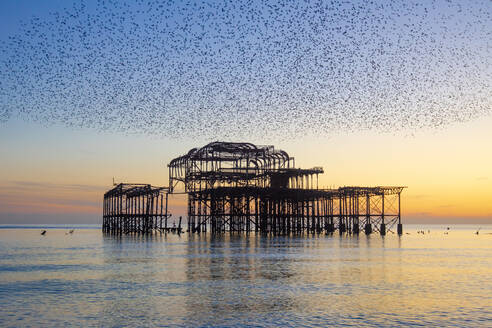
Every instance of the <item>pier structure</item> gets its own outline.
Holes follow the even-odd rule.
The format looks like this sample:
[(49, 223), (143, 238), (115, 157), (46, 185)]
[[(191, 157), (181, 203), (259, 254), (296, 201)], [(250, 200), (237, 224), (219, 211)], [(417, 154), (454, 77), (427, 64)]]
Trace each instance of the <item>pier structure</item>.
[(295, 160), (284, 151), (276, 149), (272, 146), (257, 146), (249, 143), (214, 142), (200, 148), (194, 148), (184, 155), (174, 159), (169, 164), (169, 189), (173, 194), (180, 185), (188, 196), (188, 231), (194, 233), (210, 231), (215, 232), (229, 232), (253, 231), (265, 233), (284, 234), (306, 232), (318, 233), (323, 232), (331, 233), (336, 232), (358, 234), (362, 228), (366, 234), (377, 232), (383, 235), (396, 225), (398, 234), (402, 234), (401, 214), (400, 207), (401, 193), (405, 187), (355, 187), (351, 186), (334, 189), (319, 188), (318, 177), (324, 172), (322, 167), (303, 169), (295, 167)]
[(163, 187), (156, 187), (149, 184), (130, 184), (120, 183), (115, 186), (104, 194), (103, 207), (103, 223), (102, 228), (103, 232), (114, 233), (149, 233), (155, 231), (165, 231), (169, 230), (168, 223), (169, 214), (167, 205), (169, 188)]
[(203, 147), (191, 149), (188, 153), (174, 159), (168, 164), (169, 176), (169, 187), (157, 187), (146, 184), (118, 184), (104, 194), (103, 219), (103, 231), (115, 233), (141, 233), (173, 231), (181, 232), (181, 216), (178, 227), (168, 227), (168, 194), (187, 194), (187, 225), (189, 233), (199, 233), (209, 231), (214, 233), (231, 232), (254, 232), (278, 234), (334, 232), (356, 234), (363, 230), (367, 235), (376, 232), (384, 235), (396, 226), (398, 234), (402, 235), (401, 212), (401, 194), (405, 186), (383, 186), (369, 187), (347, 186), (334, 189), (319, 188), (319, 175), (324, 173), (322, 166), (303, 169), (295, 166), (295, 159), (282, 150), (276, 149), (272, 146), (258, 146), (250, 143), (212, 142)]

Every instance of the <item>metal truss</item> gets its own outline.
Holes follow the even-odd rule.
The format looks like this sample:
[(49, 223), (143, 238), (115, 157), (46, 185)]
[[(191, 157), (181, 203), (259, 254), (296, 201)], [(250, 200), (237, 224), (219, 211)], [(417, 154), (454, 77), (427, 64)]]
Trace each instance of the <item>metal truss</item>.
[(103, 209), (103, 224), (102, 228), (104, 232), (125, 233), (130, 233), (134, 232), (141, 233), (147, 233), (157, 230), (162, 231), (168, 229), (167, 224), (167, 220), (169, 216), (167, 207), (168, 195), (168, 188), (164, 187), (155, 187), (148, 184), (126, 184), (120, 183), (104, 194)]
[[(209, 229), (213, 232), (232, 231), (258, 231), (267, 233), (330, 232), (337, 230), (341, 232), (358, 233), (362, 225), (366, 233), (377, 231), (384, 235), (393, 225), (398, 224), (398, 233), (402, 233), (400, 206), (400, 195), (405, 187), (395, 186), (360, 187), (356, 186), (347, 186), (336, 189), (318, 189), (318, 176), (324, 172), (322, 167), (307, 169), (296, 168), (294, 159), (284, 151), (276, 149), (272, 146), (258, 146), (248, 143), (214, 142), (200, 148), (194, 148), (186, 154), (171, 161), (168, 166), (170, 192), (176, 192), (178, 186), (182, 184), (184, 193), (188, 194), (188, 231), (193, 232), (203, 232)], [(394, 205), (397, 198), (397, 206), (387, 206), (388, 202)]]

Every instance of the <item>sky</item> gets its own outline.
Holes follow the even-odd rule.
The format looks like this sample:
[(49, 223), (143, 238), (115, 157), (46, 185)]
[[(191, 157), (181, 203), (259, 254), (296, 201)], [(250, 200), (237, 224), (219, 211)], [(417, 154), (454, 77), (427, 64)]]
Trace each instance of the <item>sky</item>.
[[(315, 74), (307, 59), (301, 71), (290, 77), (275, 64), (269, 64), (271, 45), (257, 55), (247, 53), (244, 58), (263, 57), (258, 65), (224, 70), (228, 63), (215, 61), (179, 72), (180, 78), (170, 73), (177, 63), (191, 65), (196, 52), (183, 52), (186, 58), (168, 62), (170, 71), (134, 70), (138, 66), (147, 64), (137, 59), (130, 70), (120, 68), (108, 83), (102, 76), (113, 73), (96, 63), (98, 70), (75, 72), (78, 81), (91, 82), (96, 86), (89, 93), (78, 84), (70, 86), (79, 91), (60, 92), (60, 85), (45, 77), (51, 71), (53, 63), (26, 59), (37, 51), (12, 45), (11, 36), (28, 39), (21, 27), (35, 15), (42, 21), (53, 20), (53, 13), (70, 7), (67, 1), (1, 1), (0, 8), (0, 39), (3, 45), (2, 60), (14, 55), (27, 62), (26, 70), (2, 71), (0, 105), (8, 113), (0, 123), (0, 223), (100, 223), (103, 193), (115, 182), (136, 182), (164, 186), (168, 185), (167, 164), (171, 159), (214, 140), (245, 141), (260, 144), (271, 144), (295, 157), (297, 167), (323, 166), (325, 172), (320, 178), (320, 186), (333, 187), (352, 185), (368, 186), (385, 185), (403, 185), (408, 187), (402, 194), (403, 222), (434, 223), (492, 223), (492, 134), (490, 53), (490, 22), (474, 21), (471, 12), (490, 17), (491, 6), (485, 2), (471, 2), (467, 20), (467, 5), (463, 8), (465, 20), (477, 34), (469, 39), (462, 37), (442, 37), (440, 47), (445, 60), (434, 62), (432, 41), (422, 40), (423, 54), (400, 53), (394, 58), (396, 63), (407, 65), (397, 74), (392, 63), (376, 72), (390, 72), (391, 79), (381, 73), (372, 86), (361, 89), (359, 75), (368, 72), (358, 64), (356, 69), (329, 76), (334, 81), (351, 80), (342, 86), (331, 86), (330, 93), (326, 93), (322, 75)], [(162, 73), (173, 83), (169, 93), (183, 92), (189, 99), (163, 97), (146, 83), (127, 81), (129, 72), (158, 83)], [(210, 84), (220, 74), (235, 84), (234, 76), (240, 76), (247, 94), (224, 90), (220, 85), (204, 92), (204, 84), (195, 81), (205, 77)], [(184, 197), (171, 198), (171, 212), (176, 216), (185, 215)], [(303, 56), (316, 54), (316, 43), (308, 43), (296, 47), (292, 57), (304, 59), (298, 55), (303, 48)], [(49, 41), (58, 52), (74, 44), (69, 34), (66, 41)], [(110, 51), (112, 56), (128, 56), (135, 47), (123, 42), (123, 52)], [(333, 93), (345, 94), (346, 100), (332, 103), (325, 99)], [(406, 83), (388, 89), (386, 82), (404, 76)], [(5, 88), (16, 83), (25, 87), (15, 96)], [(431, 26), (438, 38), (448, 29), (436, 23)], [(59, 64), (63, 68), (78, 64), (74, 56)], [(120, 99), (107, 100), (107, 91), (123, 94)], [(290, 58), (282, 46), (278, 56), (288, 64)], [(415, 72), (417, 78), (430, 77), (427, 82), (413, 82), (410, 71)], [(398, 33), (389, 31), (384, 37), (397, 41)], [(335, 112), (322, 109), (328, 104), (341, 109)], [(428, 93), (414, 88), (421, 84), (431, 89)], [(138, 111), (131, 101), (136, 97), (142, 106)], [(65, 69), (52, 76), (65, 79)], [(183, 113), (180, 100), (192, 109)], [(193, 94), (198, 94), (206, 103), (194, 101)], [(269, 103), (269, 109), (254, 105), (259, 102)], [(233, 44), (229, 56), (243, 57), (237, 54)], [(152, 112), (157, 105), (163, 105), (165, 110)], [(107, 43), (113, 32), (101, 36)], [(472, 53), (464, 52), (459, 43), (467, 46)], [(93, 59), (90, 55), (79, 62), (84, 64)], [(196, 119), (192, 124), (185, 119), (191, 115)], [(88, 7), (97, 8), (98, 4), (88, 1)], [(346, 91), (346, 87), (359, 95), (355, 97)], [(413, 95), (398, 99), (398, 93)], [(255, 73), (270, 70), (269, 76)], [(457, 67), (460, 57), (466, 65)], [(264, 93), (258, 91), (261, 86), (269, 91)], [(342, 68), (352, 63), (339, 62)], [(358, 60), (368, 62), (369, 55)], [(116, 85), (115, 78), (126, 83)], [(374, 127), (360, 124), (370, 121)], [(420, 91), (423, 98), (413, 98)], [(386, 46), (389, 51), (402, 50)], [(346, 50), (337, 50), (339, 54), (347, 54)], [(264, 44), (257, 40), (250, 45)], [(36, 69), (43, 73), (36, 78)], [(309, 99), (302, 98), (303, 94), (311, 95)], [(299, 84), (289, 84), (290, 78)], [(110, 107), (99, 107), (101, 102)], [(45, 52), (46, 44), (39, 47)], [(132, 89), (126, 94), (121, 90)]]

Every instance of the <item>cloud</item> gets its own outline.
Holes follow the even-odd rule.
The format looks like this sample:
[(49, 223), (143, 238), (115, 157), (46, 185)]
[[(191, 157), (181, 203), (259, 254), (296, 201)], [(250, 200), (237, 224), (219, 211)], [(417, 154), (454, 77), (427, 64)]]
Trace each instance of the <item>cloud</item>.
[(407, 198), (414, 199), (423, 199), (431, 197), (429, 196), (431, 195), (423, 194), (418, 194), (414, 195), (410, 195), (406, 196)]
[(101, 219), (99, 214), (81, 213), (73, 212), (75, 213), (42, 213), (36, 212), (34, 213), (0, 212), (0, 224), (100, 224)]
[(20, 181), (7, 181), (7, 187), (16, 189), (20, 191), (33, 190), (40, 190), (38, 189), (46, 190), (73, 191), (96, 192), (103, 192), (108, 188), (104, 186), (93, 185), (79, 184), (58, 184), (47, 182)]
[(411, 216), (429, 216), (434, 215), (430, 212), (412, 212), (414, 213), (409, 213), (406, 215)]
[(31, 205), (36, 204), (43, 204), (64, 205), (62, 206), (68, 205), (88, 207), (100, 207), (102, 203), (102, 196), (96, 200), (97, 199), (87, 199), (87, 197), (82, 197), (78, 198), (72, 194), (71, 197), (66, 197), (62, 198), (52, 194), (34, 195), (27, 194), (22, 197), (15, 195), (0, 193), (0, 203), (23, 206), (28, 206), (27, 202)]
[(83, 184), (57, 183), (33, 181), (8, 181), (4, 182), (0, 182), (0, 213), (7, 213), (5, 212), (17, 213), (100, 213), (102, 206), (102, 196), (107, 187), (97, 185)]

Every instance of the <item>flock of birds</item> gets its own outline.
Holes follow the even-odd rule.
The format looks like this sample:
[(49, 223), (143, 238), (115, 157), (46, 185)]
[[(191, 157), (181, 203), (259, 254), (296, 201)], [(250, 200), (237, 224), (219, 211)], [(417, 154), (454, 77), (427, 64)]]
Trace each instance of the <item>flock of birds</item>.
[(405, 1), (298, 1), (220, 0), (214, 1), (100, 0), (96, 2), (82, 2), (44, 17), (35, 17), (23, 23), (21, 30), (0, 45), (0, 122), (14, 117), (50, 124), (178, 138), (239, 138), (247, 136), (294, 138), (308, 134), (321, 136), (364, 130), (395, 132), (437, 128), (491, 114), (491, 22), (492, 4), (486, 0), (464, 5), (460, 0)]

